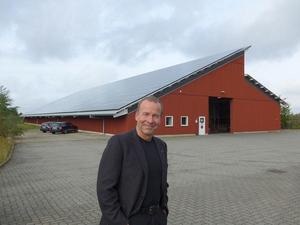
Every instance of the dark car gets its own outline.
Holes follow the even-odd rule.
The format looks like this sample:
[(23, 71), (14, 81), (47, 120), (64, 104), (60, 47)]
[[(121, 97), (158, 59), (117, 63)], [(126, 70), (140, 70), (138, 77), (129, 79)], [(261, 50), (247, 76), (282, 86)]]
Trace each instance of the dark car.
[(52, 125), (51, 130), (52, 134), (59, 133), (64, 133), (64, 134), (72, 132), (78, 132), (78, 127), (69, 122), (57, 122)]
[(51, 129), (53, 125), (54, 124), (57, 122), (47, 121), (49, 122), (45, 122), (40, 125), (40, 131), (45, 132), (43, 133), (50, 132), (51, 132)]

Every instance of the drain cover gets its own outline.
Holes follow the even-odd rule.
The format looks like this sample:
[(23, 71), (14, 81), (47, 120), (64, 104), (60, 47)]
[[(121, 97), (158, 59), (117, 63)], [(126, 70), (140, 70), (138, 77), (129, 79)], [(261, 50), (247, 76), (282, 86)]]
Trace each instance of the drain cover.
[(276, 169), (268, 169), (267, 172), (278, 173), (276, 174), (286, 173), (287, 171)]

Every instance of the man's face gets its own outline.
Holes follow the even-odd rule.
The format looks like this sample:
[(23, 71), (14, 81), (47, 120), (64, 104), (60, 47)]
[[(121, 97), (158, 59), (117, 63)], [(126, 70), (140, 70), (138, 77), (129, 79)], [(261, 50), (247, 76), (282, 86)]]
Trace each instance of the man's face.
[(151, 102), (151, 101), (146, 100), (142, 102), (140, 106), (139, 111), (136, 112), (135, 118), (137, 122), (137, 131), (139, 135), (140, 136), (145, 139), (150, 139), (154, 135), (154, 131), (156, 130), (160, 123), (161, 115), (161, 107), (160, 103)]

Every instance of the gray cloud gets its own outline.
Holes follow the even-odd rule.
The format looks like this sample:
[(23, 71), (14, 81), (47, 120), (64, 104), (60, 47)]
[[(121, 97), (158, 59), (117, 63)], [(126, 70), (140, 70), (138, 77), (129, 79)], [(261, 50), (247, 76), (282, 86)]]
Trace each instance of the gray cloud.
[[(120, 62), (124, 62), (147, 55), (152, 49), (173, 47), (177, 40), (181, 38), (181, 29), (188, 26), (188, 22), (192, 20), (188, 14), (190, 7), (179, 2), (162, 3), (159, 1), (139, 2), (141, 1), (121, 1), (115, 4), (111, 4), (107, 1), (75, 1), (44, 1), (33, 1), (27, 0), (4, 5), (1, 11), (6, 11), (7, 7), (11, 9), (8, 17), (2, 19), (9, 22), (17, 27), (16, 32), (17, 36), (25, 46), (24, 55), (28, 55), (35, 60), (54, 58), (65, 60), (87, 51), (91, 51), (91, 54), (103, 54), (110, 58)], [(178, 12), (178, 8), (187, 11), (181, 19), (178, 18)]]
[[(284, 57), (296, 51), (295, 46), (299, 45), (300, 41), (300, 31), (297, 27), (300, 20), (300, 15), (297, 11), (300, 6), (300, 2), (295, 0), (283, 1), (269, 1), (244, 4), (237, 7), (226, 5), (221, 3), (217, 5), (204, 1), (195, 1), (192, 3), (176, 1), (165, 4), (165, 10), (169, 16), (164, 18), (157, 16), (152, 19), (149, 12), (163, 12), (158, 5), (147, 6), (138, 9), (136, 14), (131, 16), (131, 19), (127, 20), (128, 14), (122, 14), (116, 18), (115, 25), (119, 21), (128, 21), (128, 25), (120, 24), (107, 32), (107, 41), (104, 51), (111, 59), (116, 59), (120, 62), (125, 62), (136, 57), (141, 50), (146, 49), (145, 54), (149, 53), (154, 49), (175, 49), (180, 50), (183, 54), (195, 57), (200, 57), (214, 52), (218, 52), (222, 49), (234, 49), (242, 46), (253, 45), (255, 49), (249, 53), (253, 59), (267, 59)], [(249, 9), (251, 13), (244, 13)], [(216, 12), (212, 15), (207, 12)], [(140, 18), (142, 21), (136, 23)], [(262, 8), (258, 9), (261, 3)], [(141, 11), (145, 15), (140, 15)]]
[(13, 21), (12, 15), (15, 15), (16, 13), (16, 9), (15, 5), (13, 1), (6, 0), (2, 0), (1, 2), (0, 0), (0, 31), (3, 32), (8, 27), (12, 25), (12, 21)]
[[(237, 7), (226, 5), (221, 3), (217, 5), (205, 1), (183, 2), (175, 2), (166, 4), (165, 9), (170, 17), (164, 18), (157, 17), (139, 22), (129, 22), (129, 25), (118, 27), (109, 31), (105, 51), (112, 59), (117, 59), (121, 62), (127, 61), (135, 58), (140, 50), (146, 48), (145, 55), (155, 49), (175, 49), (180, 50), (183, 54), (194, 57), (199, 57), (204, 56), (213, 52), (218, 52), (222, 49), (234, 49), (242, 46), (253, 45), (255, 49), (249, 53), (252, 59), (267, 59), (284, 57), (296, 51), (295, 46), (299, 45), (300, 41), (300, 30), (297, 29), (300, 19), (300, 15), (297, 11), (300, 7), (300, 2), (295, 0), (266, 2), (264, 4), (259, 2), (240, 5)], [(139, 9), (140, 11), (145, 12), (160, 10), (160, 5), (152, 5), (152, 9)], [(132, 17), (136, 20), (145, 17), (150, 17), (151, 13), (143, 15), (138, 14)], [(125, 20), (128, 15), (122, 15), (116, 21)], [(261, 3), (263, 9), (257, 9)], [(251, 13), (244, 13), (249, 9)], [(215, 11), (213, 15), (207, 13)]]
[[(232, 49), (243, 46), (253, 45), (254, 50), (250, 52), (252, 59), (267, 59), (284, 57), (296, 51), (296, 47), (300, 42), (300, 31), (299, 27), (300, 15), (297, 10), (300, 8), (300, 2), (295, 0), (288, 1), (274, 1), (269, 6), (262, 9), (258, 9), (259, 13), (250, 10), (254, 9), (250, 2), (242, 7), (229, 9), (227, 7), (228, 13), (220, 14), (220, 18), (216, 18), (212, 24), (207, 27), (200, 23), (188, 26), (189, 32), (184, 31), (183, 34), (187, 33), (182, 40), (176, 40), (178, 46), (187, 54), (196, 56), (200, 54), (206, 55), (212, 52), (217, 52), (221, 49)], [(254, 7), (259, 8), (260, 3), (256, 2)], [(248, 7), (251, 13), (244, 13)]]
[(281, 1), (274, 5), (274, 7), (266, 11), (258, 17), (254, 23), (246, 29), (243, 36), (249, 35), (249, 38), (245, 37), (244, 39), (252, 40), (255, 45), (255, 57), (260, 59), (273, 58), (279, 58), (291, 55), (297, 51), (297, 47), (300, 43), (300, 32), (299, 25), (300, 17), (299, 10), (300, 6), (300, 2), (295, 0), (291, 0), (287, 1)]
[[(181, 62), (186, 60), (204, 56), (226, 50), (238, 48), (249, 45), (253, 46), (247, 54), (247, 64), (263, 61), (275, 62), (288, 60), (300, 48), (300, 31), (299, 27), (300, 15), (297, 11), (300, 7), (300, 2), (296, 0), (264, 0), (242, 1), (229, 0), (216, 2), (205, 0), (167, 0), (163, 1), (153, 0), (148, 1), (130, 0), (125, 1), (93, 0), (63, 0), (59, 1), (51, 0), (38, 1), (34, 0), (0, 0), (0, 80), (7, 84), (12, 91), (12, 95), (18, 99), (16, 104), (23, 104), (22, 95), (22, 90), (32, 83), (32, 91), (28, 91), (28, 95), (33, 99), (37, 99), (34, 93), (40, 93), (42, 83), (48, 91), (55, 90), (55, 93), (39, 96), (39, 100), (49, 101), (75, 91), (134, 74)], [(274, 82), (274, 78), (266, 77), (269, 82)], [(63, 83), (70, 83), (69, 87), (63, 87)], [(259, 70), (259, 74), (266, 74), (266, 71)], [(29, 96), (25, 101), (30, 104)], [(13, 79), (9, 78), (10, 74), (14, 75)], [(25, 71), (29, 66), (31, 71)], [(44, 75), (43, 79), (37, 78)], [(12, 81), (19, 78), (18, 82)]]
[[(198, 57), (225, 49), (232, 49), (251, 44), (256, 48), (252, 53), (254, 58), (278, 58), (292, 53), (300, 41), (300, 31), (297, 27), (300, 20), (300, 15), (297, 11), (300, 7), (300, 2), (296, 0), (284, 0), (250, 2), (237, 5), (235, 1), (231, 1), (215, 4), (210, 1), (149, 1), (143, 2), (135, 0), (127, 1), (120, 1), (113, 4), (108, 1), (72, 1), (68, 0), (60, 1), (2, 1), (0, 16), (4, 24), (17, 25), (16, 32), (17, 36), (25, 46), (24, 54), (31, 56), (33, 60), (39, 60), (55, 58), (65, 60), (86, 52), (96, 55), (104, 55), (111, 60), (123, 63), (140, 60), (156, 49), (176, 49), (189, 56)], [(245, 13), (248, 9), (252, 13)]]

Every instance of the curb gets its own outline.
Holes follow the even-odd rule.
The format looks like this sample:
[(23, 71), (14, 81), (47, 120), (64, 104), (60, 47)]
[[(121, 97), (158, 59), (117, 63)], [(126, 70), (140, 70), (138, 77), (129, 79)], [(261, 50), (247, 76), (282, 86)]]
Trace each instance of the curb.
[(12, 141), (12, 143), (9, 155), (8, 156), (4, 162), (0, 164), (0, 168), (4, 166), (11, 158), (12, 157), (15, 145), (14, 141)]

